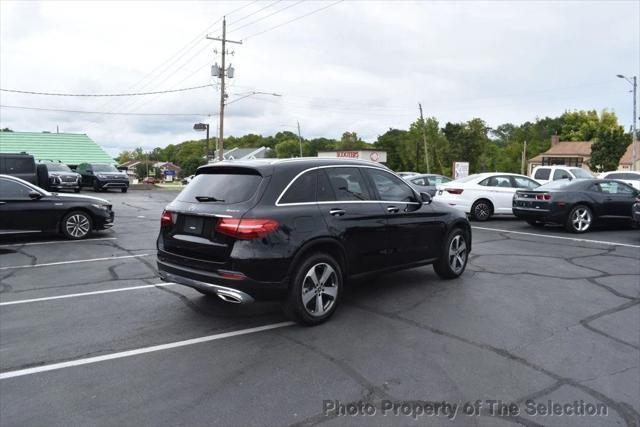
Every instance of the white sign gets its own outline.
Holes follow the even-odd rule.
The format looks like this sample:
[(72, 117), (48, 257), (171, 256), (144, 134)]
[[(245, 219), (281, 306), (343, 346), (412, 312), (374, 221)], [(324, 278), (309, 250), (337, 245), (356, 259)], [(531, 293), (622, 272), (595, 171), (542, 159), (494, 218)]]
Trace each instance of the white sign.
[(454, 162), (453, 167), (453, 179), (455, 180), (469, 175), (469, 162)]
[(336, 158), (344, 158), (362, 160), (366, 160), (376, 162), (385, 163), (387, 160), (387, 155), (386, 151), (368, 150), (344, 150), (340, 151), (333, 151), (319, 152), (317, 157)]

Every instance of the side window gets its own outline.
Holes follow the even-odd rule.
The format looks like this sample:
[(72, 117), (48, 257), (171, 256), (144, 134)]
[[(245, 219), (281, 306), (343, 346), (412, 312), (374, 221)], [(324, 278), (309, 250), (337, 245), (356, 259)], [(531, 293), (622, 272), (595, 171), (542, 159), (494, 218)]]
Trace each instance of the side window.
[(620, 173), (613, 173), (606, 176), (607, 179), (624, 179), (628, 177), (624, 176), (628, 174)]
[(318, 202), (325, 201), (333, 201), (337, 200), (330, 183), (328, 177), (326, 173), (323, 169), (319, 169), (317, 176), (317, 184), (316, 197)]
[(367, 188), (363, 176), (358, 168), (344, 167), (337, 168), (327, 168), (327, 173), (331, 186), (338, 201), (372, 200)]
[(554, 172), (553, 176), (553, 180), (567, 179), (571, 179), (573, 178), (567, 171), (560, 169), (556, 169)]
[(515, 187), (517, 188), (528, 189), (533, 189), (538, 187), (538, 184), (534, 181), (530, 179), (523, 177), (519, 177), (515, 176), (517, 177), (513, 177), (515, 183)]
[(372, 169), (366, 169), (366, 173), (370, 176), (377, 190), (381, 200), (387, 201), (410, 202), (415, 202), (416, 200), (414, 191), (403, 181), (388, 173), (380, 170)]
[(19, 158), (6, 158), (5, 163), (6, 169), (8, 174), (17, 173), (29, 173), (35, 171), (33, 160), (30, 158), (21, 157)]
[(429, 184), (429, 183), (426, 178), (422, 177), (420, 178), (418, 178), (411, 180), (412, 183), (416, 185), (423, 186), (428, 186)]
[(512, 186), (510, 179), (506, 176), (493, 176), (488, 178), (487, 178), (479, 183), (479, 185), (494, 187), (511, 188)]
[(602, 182), (598, 184), (601, 192), (609, 194), (634, 194), (634, 189), (627, 185), (613, 181), (608, 181), (606, 182)]
[(435, 176), (431, 176), (429, 179), (430, 184), (435, 186), (440, 184), (449, 182), (452, 180), (448, 178), (443, 176), (437, 176), (439, 175)]
[(8, 180), (0, 179), (0, 198), (5, 199), (28, 199), (31, 191), (29, 188), (21, 184)]
[(550, 176), (550, 169), (546, 168), (539, 168), (535, 170), (534, 179), (548, 180)]
[(305, 173), (298, 177), (289, 187), (279, 201), (280, 204), (295, 203), (302, 203), (315, 202), (316, 188), (316, 181), (317, 171), (313, 170)]

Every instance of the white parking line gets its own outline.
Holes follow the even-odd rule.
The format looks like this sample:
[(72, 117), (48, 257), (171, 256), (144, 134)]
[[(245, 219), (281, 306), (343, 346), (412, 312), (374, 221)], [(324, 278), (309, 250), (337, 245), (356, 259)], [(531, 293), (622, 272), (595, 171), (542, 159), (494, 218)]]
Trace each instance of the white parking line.
[(106, 238), (95, 238), (80, 240), (62, 240), (54, 241), (36, 242), (20, 243), (4, 244), (0, 245), (0, 247), (25, 246), (40, 245), (50, 244), (65, 243), (84, 243), (96, 241), (112, 240), (116, 240), (116, 237), (108, 237)]
[[(509, 233), (542, 237), (575, 241), (580, 242), (594, 243), (610, 245), (627, 247), (636, 248), (640, 248), (640, 245), (636, 245), (624, 243), (620, 243), (614, 242), (593, 240), (550, 235), (517, 231), (501, 229), (482, 227), (472, 226), (473, 229), (492, 231), (505, 233)], [(476, 243), (482, 243), (481, 241)]]
[(109, 360), (118, 359), (148, 353), (192, 345), (227, 338), (275, 329), (294, 325), (294, 322), (288, 321), (235, 331), (223, 333), (175, 342), (136, 349), (93, 357), (58, 363), (30, 368), (0, 373), (0, 380), (66, 368), (101, 362)]
[(115, 289), (104, 290), (70, 294), (48, 297), (37, 298), (20, 300), (4, 302), (0, 302), (0, 306), (4, 306), (38, 302), (70, 298), (110, 293), (127, 291), (150, 288), (162, 286), (172, 286), (177, 284), (170, 282), (169, 283), (165, 283), (146, 285), (119, 288)]
[(149, 254), (139, 254), (135, 255), (119, 256), (98, 258), (90, 259), (78, 260), (66, 261), (47, 263), (28, 265), (8, 266), (4, 267), (0, 267), (0, 270), (32, 268), (59, 265), (92, 262), (112, 260), (131, 258), (142, 257), (149, 256)]

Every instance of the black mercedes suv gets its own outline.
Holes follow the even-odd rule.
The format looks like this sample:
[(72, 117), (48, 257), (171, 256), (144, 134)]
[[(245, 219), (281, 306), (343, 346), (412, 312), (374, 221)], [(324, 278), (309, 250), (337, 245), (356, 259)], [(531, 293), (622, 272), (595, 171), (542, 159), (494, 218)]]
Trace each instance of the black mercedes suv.
[(160, 233), (157, 241), (159, 274), (163, 280), (190, 286), (205, 294), (214, 294), (226, 301), (236, 303), (280, 299), (286, 301), (285, 310), (296, 320), (305, 324), (318, 324), (328, 319), (335, 311), (347, 280), (383, 272), (433, 264), (436, 273), (443, 278), (456, 278), (464, 272), (471, 247), (471, 228), (463, 213), (432, 200), (427, 193), (419, 194), (402, 179), (383, 166), (372, 162), (315, 158), (311, 159), (263, 160), (224, 162), (200, 167), (191, 183), (168, 205), (162, 215)]

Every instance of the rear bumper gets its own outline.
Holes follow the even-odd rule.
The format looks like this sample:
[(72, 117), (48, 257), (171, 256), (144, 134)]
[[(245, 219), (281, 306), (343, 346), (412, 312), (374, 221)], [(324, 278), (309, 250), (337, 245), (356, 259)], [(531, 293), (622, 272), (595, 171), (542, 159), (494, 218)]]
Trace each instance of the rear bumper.
[(231, 279), (223, 277), (219, 272), (197, 269), (169, 262), (163, 257), (163, 253), (159, 250), (157, 264), (160, 277), (164, 280), (177, 283), (194, 288), (203, 292), (215, 294), (225, 301), (239, 303), (247, 303), (259, 300), (280, 300), (286, 296), (287, 288), (286, 282), (261, 282), (246, 277), (242, 279)]
[(513, 213), (517, 218), (525, 220), (532, 220), (542, 222), (552, 223), (556, 223), (561, 224), (565, 222), (567, 213), (562, 210), (544, 210), (532, 208), (512, 207)]

